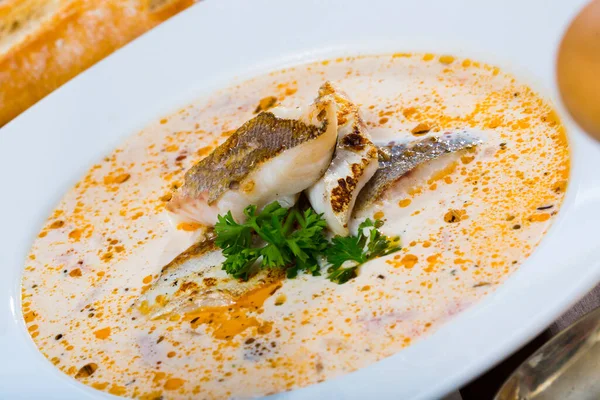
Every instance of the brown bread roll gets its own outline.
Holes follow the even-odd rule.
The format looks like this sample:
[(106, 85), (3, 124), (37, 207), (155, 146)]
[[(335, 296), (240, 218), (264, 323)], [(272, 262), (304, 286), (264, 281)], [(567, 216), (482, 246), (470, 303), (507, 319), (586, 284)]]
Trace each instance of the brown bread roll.
[(136, 37), (194, 3), (194, 0), (0, 0), (0, 126), (5, 124), (46, 95), (67, 81)]

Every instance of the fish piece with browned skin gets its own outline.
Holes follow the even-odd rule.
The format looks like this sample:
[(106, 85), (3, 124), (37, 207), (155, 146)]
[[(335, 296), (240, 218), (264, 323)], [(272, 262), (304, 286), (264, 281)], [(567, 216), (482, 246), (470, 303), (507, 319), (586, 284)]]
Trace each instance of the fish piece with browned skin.
[(345, 93), (331, 83), (327, 81), (319, 90), (319, 96), (333, 96), (337, 105), (338, 140), (334, 157), (329, 167), (321, 179), (306, 191), (312, 207), (318, 212), (323, 214), (331, 231), (335, 234), (345, 236), (349, 234), (348, 224), (358, 193), (377, 171), (378, 165), (378, 154), (365, 125), (360, 115), (358, 106), (351, 101)]
[(364, 209), (381, 199), (386, 191), (397, 181), (410, 171), (427, 162), (438, 158), (444, 155), (472, 148), (482, 143), (481, 134), (477, 135), (468, 132), (463, 131), (454, 133), (448, 133), (438, 137), (434, 136), (401, 144), (391, 143), (387, 145), (378, 147), (379, 157), (379, 168), (371, 179), (360, 192), (356, 201), (355, 210), (359, 211)]
[(259, 208), (276, 200), (288, 207), (294, 204), (300, 192), (313, 184), (320, 178), (329, 165), (335, 145), (337, 129), (336, 104), (330, 96), (318, 97), (306, 110), (275, 108), (267, 112), (263, 112), (243, 125), (220, 146), (186, 172), (184, 184), (168, 203), (167, 208), (176, 219), (211, 226), (216, 223), (218, 215), (231, 211), (236, 220), (244, 220), (244, 207), (253, 204)]
[(285, 272), (280, 269), (272, 269), (260, 270), (246, 281), (239, 280), (227, 274), (221, 267), (225, 259), (221, 251), (215, 244), (215, 235), (213, 230), (209, 229), (201, 240), (194, 244), (163, 267), (158, 278), (154, 282), (149, 289), (142, 294), (135, 304), (136, 308), (151, 319), (155, 319), (170, 314), (183, 314), (207, 307), (219, 307), (231, 305), (248, 293), (261, 287), (277, 282), (284, 277)]

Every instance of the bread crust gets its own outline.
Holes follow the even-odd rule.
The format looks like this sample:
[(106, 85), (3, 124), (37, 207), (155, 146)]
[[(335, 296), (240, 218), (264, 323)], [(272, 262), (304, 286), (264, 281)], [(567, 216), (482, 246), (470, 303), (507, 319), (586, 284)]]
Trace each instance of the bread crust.
[[(29, 107), (70, 79), (138, 36), (194, 3), (194, 0), (106, 0), (100, 1), (80, 0), (60, 1), (60, 6), (48, 15), (33, 15), (33, 18), (39, 18), (39, 24), (0, 56), (0, 126), (5, 124)], [(10, 34), (10, 30), (19, 29), (20, 22), (13, 9), (6, 8), (16, 5), (11, 3), (19, 2), (17, 13), (27, 13), (38, 5), (39, 0), (10, 0), (0, 6), (0, 19), (9, 32), (5, 30), (2, 34)]]

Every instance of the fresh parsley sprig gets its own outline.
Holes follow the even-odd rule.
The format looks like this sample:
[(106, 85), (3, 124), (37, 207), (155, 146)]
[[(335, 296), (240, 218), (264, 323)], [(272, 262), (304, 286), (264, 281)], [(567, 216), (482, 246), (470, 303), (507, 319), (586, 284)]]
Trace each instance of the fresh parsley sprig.
[(384, 235), (378, 230), (384, 223), (380, 220), (371, 221), (367, 219), (359, 225), (357, 236), (335, 236), (332, 240), (331, 245), (326, 251), (327, 260), (331, 265), (328, 269), (328, 279), (339, 284), (344, 283), (356, 276), (357, 270), (360, 265), (372, 259), (384, 256), (400, 250), (400, 240), (398, 236), (390, 238)]
[(246, 222), (237, 224), (230, 211), (225, 216), (219, 215), (215, 230), (217, 235), (216, 244), (222, 249), (226, 259), (222, 268), (228, 273), (239, 279), (247, 280), (257, 268), (286, 268), (288, 278), (294, 278), (301, 270), (315, 276), (320, 275), (320, 265), (319, 260), (325, 258), (330, 265), (328, 269), (328, 279), (339, 284), (344, 283), (356, 276), (358, 266), (371, 259), (389, 254), (399, 250), (399, 238), (389, 238), (377, 230), (383, 223), (377, 220), (374, 222), (368, 219), (360, 224), (358, 236), (343, 237), (337, 236), (330, 242), (325, 238), (326, 220), (311, 208), (301, 211), (296, 208), (286, 209), (277, 202), (273, 202), (257, 213), (257, 206), (248, 206), (244, 211)]
[(302, 270), (319, 276), (318, 255), (326, 249), (327, 241), (324, 235), (326, 224), (325, 220), (311, 208), (301, 212), (294, 208), (290, 210), (281, 206), (278, 202), (273, 202), (265, 207), (261, 212), (257, 213), (256, 206), (249, 206), (243, 211), (247, 218), (246, 222), (240, 224), (236, 222), (230, 212), (223, 216), (219, 216), (215, 229), (217, 235), (216, 244), (222, 249), (226, 259), (223, 265), (223, 269), (237, 278), (248, 279), (253, 271), (253, 267), (257, 264), (259, 268), (287, 268), (287, 277), (294, 277)]

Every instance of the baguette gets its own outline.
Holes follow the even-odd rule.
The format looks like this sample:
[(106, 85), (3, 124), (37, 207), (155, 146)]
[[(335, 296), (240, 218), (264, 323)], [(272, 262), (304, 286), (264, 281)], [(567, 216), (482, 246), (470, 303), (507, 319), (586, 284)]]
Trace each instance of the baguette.
[(194, 3), (193, 0), (0, 0), (0, 127), (73, 77), (141, 34)]

